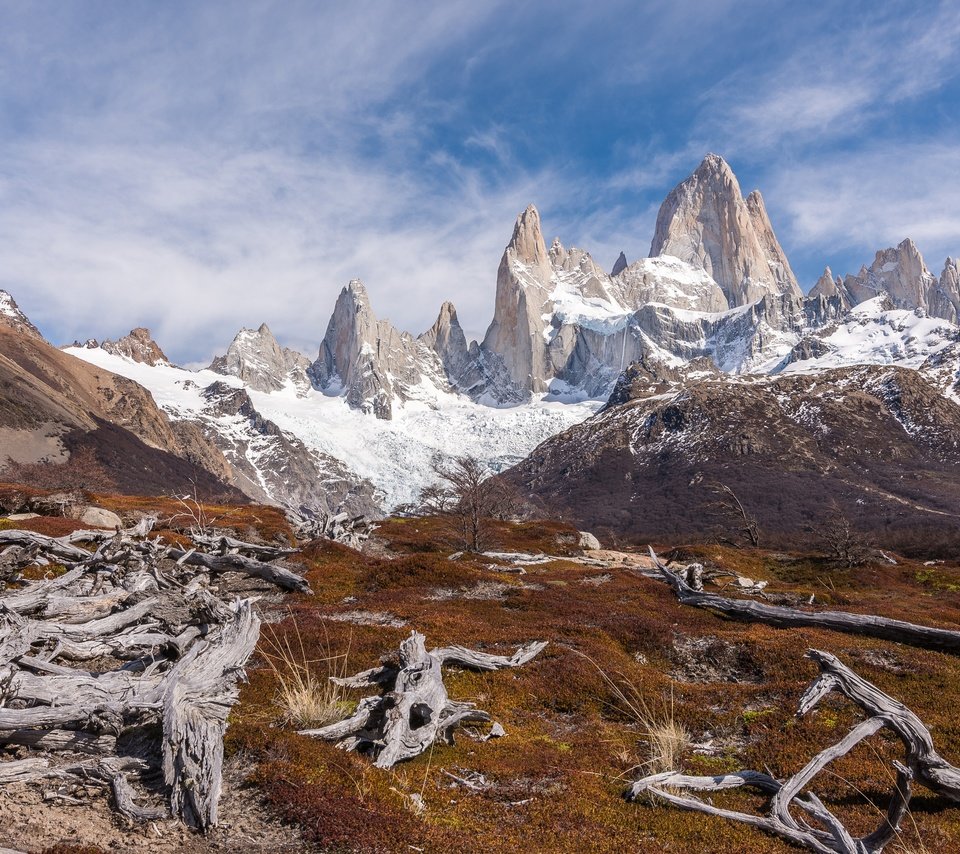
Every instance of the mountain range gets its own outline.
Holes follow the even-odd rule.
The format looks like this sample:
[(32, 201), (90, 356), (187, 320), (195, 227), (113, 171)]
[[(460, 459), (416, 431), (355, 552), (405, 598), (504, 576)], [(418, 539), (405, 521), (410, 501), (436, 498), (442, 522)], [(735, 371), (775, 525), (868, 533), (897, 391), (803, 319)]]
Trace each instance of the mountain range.
[[(930, 272), (912, 240), (878, 251), (871, 265), (840, 278), (828, 268), (805, 297), (774, 231), (759, 190), (743, 195), (729, 164), (712, 153), (665, 198), (658, 215), (648, 258), (631, 261), (622, 254), (608, 273), (585, 250), (544, 240), (538, 211), (532, 204), (518, 216), (497, 270), (495, 312), (483, 340), (468, 342), (451, 302), (444, 303), (432, 328), (416, 337), (377, 317), (363, 282), (352, 280), (339, 294), (315, 359), (281, 346), (267, 326), (242, 330), (205, 371), (176, 368), (143, 327), (116, 341), (74, 343), (59, 354), (75, 374), (118, 375), (150, 403), (172, 435), (149, 440), (257, 501), (379, 513), (411, 499), (431, 479), (434, 456), (475, 453), (516, 483), (532, 501), (623, 536), (651, 532), (673, 518), (677, 532), (702, 530), (703, 502), (682, 498), (701, 482), (728, 481), (742, 489), (775, 489), (777, 470), (795, 472), (803, 500), (777, 516), (788, 527), (815, 524), (819, 508), (838, 498), (870, 513), (882, 504), (910, 517), (956, 524), (955, 459), (960, 442), (960, 278), (957, 261), (948, 258), (939, 277)], [(8, 294), (0, 294), (0, 318), (9, 336), (47, 346)], [(3, 442), (11, 464), (37, 464), (38, 451), (10, 453), (14, 441)], [(131, 427), (109, 411), (100, 392), (96, 417)], [(0, 429), (24, 431), (6, 403)], [(3, 377), (5, 398), (15, 388)], [(47, 444), (63, 453), (52, 433)]]

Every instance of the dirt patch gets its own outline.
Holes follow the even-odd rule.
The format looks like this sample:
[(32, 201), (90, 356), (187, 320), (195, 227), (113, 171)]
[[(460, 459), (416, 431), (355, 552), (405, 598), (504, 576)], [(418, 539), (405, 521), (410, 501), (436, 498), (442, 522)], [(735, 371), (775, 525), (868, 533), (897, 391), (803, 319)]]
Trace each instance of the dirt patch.
[(177, 821), (170, 820), (139, 823), (130, 822), (115, 812), (106, 791), (97, 787), (75, 787), (61, 794), (75, 802), (51, 796), (60, 791), (54, 783), (45, 792), (34, 786), (15, 784), (0, 787), (0, 846), (33, 853), (58, 845), (96, 848), (102, 851), (201, 854), (205, 852), (228, 851), (238, 854), (258, 854), (262, 852), (306, 852), (317, 851), (302, 836), (296, 827), (280, 822), (265, 802), (259, 790), (245, 782), (247, 764), (242, 757), (234, 757), (224, 765), (224, 788), (220, 803), (220, 824), (205, 836), (190, 831)]
[(757, 684), (763, 682), (763, 672), (746, 645), (738, 643), (729, 643), (711, 635), (696, 637), (675, 633), (672, 648), (671, 658), (673, 662), (672, 677), (683, 682), (725, 682)]

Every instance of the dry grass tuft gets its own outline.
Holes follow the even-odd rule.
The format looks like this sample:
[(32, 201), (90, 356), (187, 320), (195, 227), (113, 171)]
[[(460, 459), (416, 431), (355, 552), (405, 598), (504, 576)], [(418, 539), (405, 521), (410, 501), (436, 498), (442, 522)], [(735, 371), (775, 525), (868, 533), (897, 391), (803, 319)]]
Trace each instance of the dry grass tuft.
[(353, 705), (346, 696), (346, 689), (332, 681), (332, 677), (344, 678), (347, 674), (347, 662), (349, 654), (349, 641), (345, 652), (337, 654), (333, 652), (325, 624), (321, 621), (324, 633), (323, 656), (308, 660), (298, 626), (294, 620), (292, 640), (289, 634), (281, 635), (271, 627), (266, 627), (263, 635), (264, 647), (261, 651), (278, 682), (275, 703), (281, 708), (283, 724), (299, 729), (324, 726), (343, 719), (352, 711)]
[(615, 680), (594, 661), (582, 653), (577, 653), (588, 659), (597, 669), (609, 688), (620, 711), (626, 713), (640, 728), (642, 741), (646, 746), (647, 759), (634, 763), (630, 771), (640, 770), (647, 774), (678, 770), (681, 758), (693, 744), (693, 736), (676, 717), (672, 685), (669, 698), (661, 697), (662, 708), (658, 709), (647, 701), (637, 686), (620, 673)]

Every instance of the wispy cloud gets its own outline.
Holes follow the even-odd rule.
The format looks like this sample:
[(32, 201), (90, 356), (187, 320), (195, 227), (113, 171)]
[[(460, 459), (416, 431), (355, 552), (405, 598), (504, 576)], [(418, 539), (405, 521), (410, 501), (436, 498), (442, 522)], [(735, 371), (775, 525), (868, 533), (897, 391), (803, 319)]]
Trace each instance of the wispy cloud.
[[(763, 150), (783, 145), (795, 151), (812, 143), (819, 147), (831, 139), (856, 136), (877, 119), (897, 120), (894, 113), (902, 103), (939, 90), (960, 74), (960, 6), (946, 1), (932, 8), (910, 4), (881, 4), (851, 9), (852, 15), (835, 20), (836, 8), (813, 6), (800, 21), (794, 18), (773, 20), (770, 33), (780, 45), (794, 45), (793, 49), (777, 51), (757, 63), (744, 63), (702, 95), (704, 131), (726, 141), (729, 147), (750, 156), (762, 156)], [(815, 37), (803, 38), (803, 28)]]
[(797, 249), (812, 250), (826, 257), (860, 252), (867, 263), (872, 259), (872, 250), (895, 245), (908, 236), (914, 240), (936, 273), (945, 256), (960, 252), (960, 206), (957, 201), (956, 177), (960, 172), (960, 143), (873, 144), (867, 149), (832, 157), (821, 163), (797, 164), (778, 175), (771, 189), (782, 202)]
[(910, 234), (934, 258), (956, 239), (955, 150), (960, 10), (950, 3), (821, 4), (617, 0), (586, 12), (576, 0), (523, 4), (459, 0), (430, 4), (360, 0), (351, 4), (256, 0), (245, 4), (90, 0), (89, 4), (0, 4), (0, 280), (55, 340), (120, 335), (133, 325), (150, 324), (173, 358), (194, 362), (222, 348), (239, 326), (269, 322), (281, 339), (311, 352), (320, 340), (337, 292), (350, 277), (364, 277), (377, 312), (414, 333), (428, 327), (442, 300), (452, 297), (468, 330), (481, 334), (492, 312), (496, 266), (517, 212), (536, 201), (548, 235), (588, 249), (606, 266), (622, 248), (632, 260), (647, 252), (659, 201), (711, 149), (729, 157), (748, 186), (761, 186), (781, 237), (802, 277), (833, 252), (840, 267), (869, 248)]

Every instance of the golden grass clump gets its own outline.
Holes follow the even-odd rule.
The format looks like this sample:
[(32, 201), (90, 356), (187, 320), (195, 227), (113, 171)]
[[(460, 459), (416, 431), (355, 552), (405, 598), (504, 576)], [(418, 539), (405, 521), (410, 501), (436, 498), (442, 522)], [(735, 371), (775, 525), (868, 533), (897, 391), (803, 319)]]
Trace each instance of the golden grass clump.
[(322, 621), (324, 637), (321, 657), (309, 660), (297, 623), (293, 620), (293, 638), (288, 634), (281, 634), (270, 626), (262, 633), (263, 643), (262, 653), (278, 683), (275, 703), (281, 710), (283, 724), (298, 729), (324, 726), (344, 719), (354, 708), (347, 696), (346, 689), (332, 681), (333, 677), (346, 677), (349, 647), (342, 653), (334, 653), (326, 627)]

